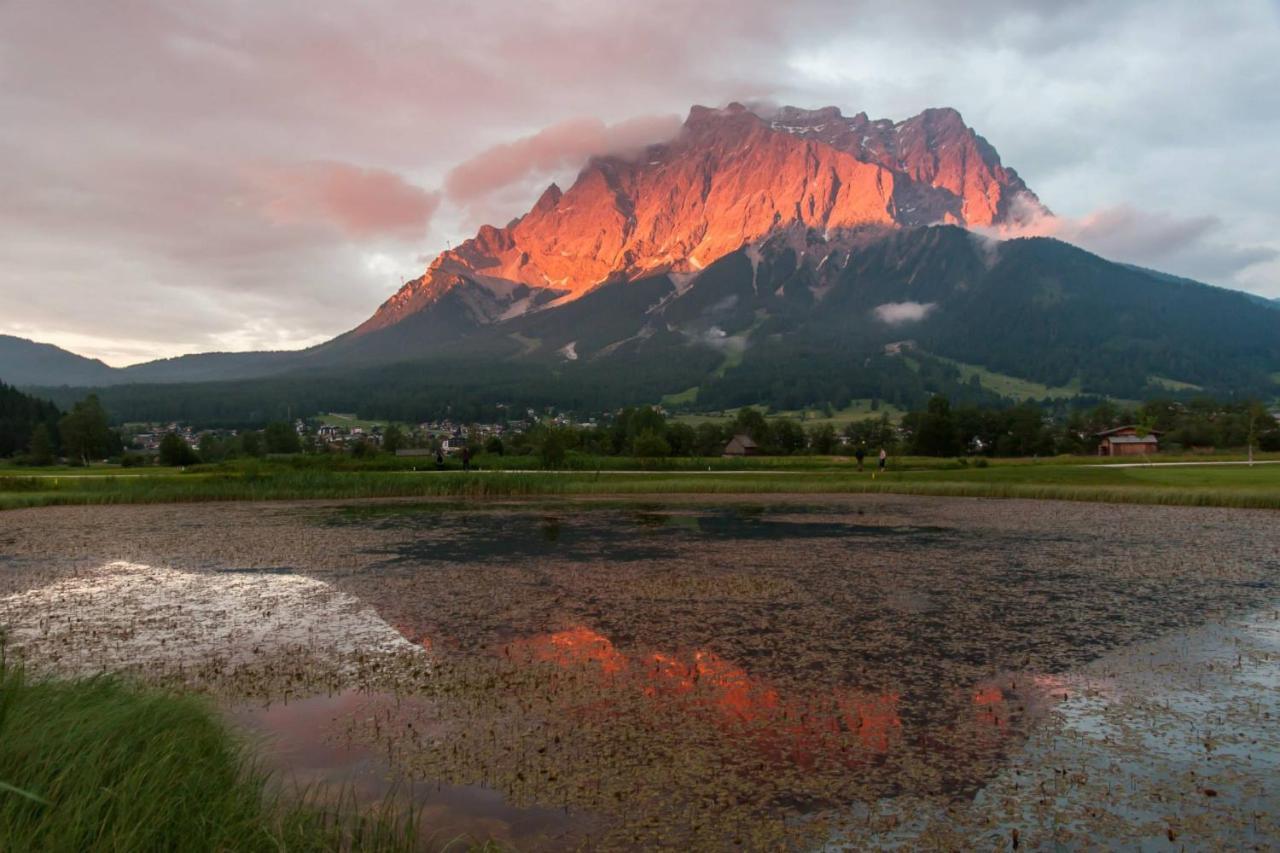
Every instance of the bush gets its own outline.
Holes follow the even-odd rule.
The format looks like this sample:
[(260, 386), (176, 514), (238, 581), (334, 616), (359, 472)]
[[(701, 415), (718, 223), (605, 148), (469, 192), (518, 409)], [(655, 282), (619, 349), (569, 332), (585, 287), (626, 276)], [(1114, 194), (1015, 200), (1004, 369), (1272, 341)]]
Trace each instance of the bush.
[(272, 422), (266, 427), (263, 433), (263, 442), (265, 446), (265, 452), (271, 454), (284, 454), (299, 453), (302, 449), (300, 439), (292, 425), (286, 422)]
[(633, 443), (633, 455), (639, 458), (659, 458), (669, 456), (671, 452), (671, 448), (666, 439), (654, 431), (647, 429), (636, 437)]
[(539, 456), (543, 467), (549, 469), (563, 467), (566, 456), (566, 442), (558, 429), (548, 430), (539, 447)]
[(46, 424), (38, 423), (34, 428), (31, 436), (27, 458), (28, 464), (36, 466), (45, 466), (53, 464), (54, 456), (52, 439)]
[(175, 433), (167, 433), (161, 441), (159, 447), (159, 460), (161, 464), (175, 467), (196, 464), (200, 461), (198, 456), (185, 440)]

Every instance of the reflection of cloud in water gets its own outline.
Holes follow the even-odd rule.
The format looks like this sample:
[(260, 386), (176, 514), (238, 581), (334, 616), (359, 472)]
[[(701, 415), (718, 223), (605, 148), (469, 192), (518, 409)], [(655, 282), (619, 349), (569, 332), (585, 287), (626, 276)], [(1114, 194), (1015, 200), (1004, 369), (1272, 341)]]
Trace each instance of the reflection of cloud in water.
[(268, 658), (277, 653), (303, 651), (329, 660), (356, 653), (391, 652), (414, 648), (369, 606), (319, 580), (284, 572), (190, 572), (116, 561), (92, 572), (56, 581), (49, 585), (0, 598), (0, 624), (5, 624), (9, 643), (34, 665), (68, 673), (132, 670), (164, 671), (215, 660), (232, 666)]
[[(498, 791), (474, 785), (417, 784), (397, 773), (388, 763), (385, 753), (348, 735), (351, 721), (384, 715), (392, 717), (416, 705), (413, 698), (351, 690), (282, 703), (247, 702), (232, 711), (233, 720), (253, 737), (264, 765), (286, 790), (296, 787), (330, 799), (351, 798), (360, 803), (381, 808), (412, 809), (424, 838), (497, 841), (521, 851), (577, 849), (593, 824), (584, 815), (568, 815), (561, 809), (511, 806)], [(464, 849), (458, 842), (446, 849)]]
[[(1274, 610), (1199, 627), (1109, 653), (1077, 671), (1035, 678), (1037, 689), (1057, 700), (1049, 722), (1033, 729), (1027, 742), (969, 803), (944, 809), (922, 808), (911, 825), (858, 838), (861, 846), (921, 847), (945, 826), (945, 839), (1011, 839), (1015, 830), (1026, 849), (1275, 849), (1280, 835), (1280, 793), (1273, 782), (1280, 771), (1280, 680), (1275, 663), (1280, 651), (1280, 611)], [(983, 703), (999, 716), (981, 691)]]

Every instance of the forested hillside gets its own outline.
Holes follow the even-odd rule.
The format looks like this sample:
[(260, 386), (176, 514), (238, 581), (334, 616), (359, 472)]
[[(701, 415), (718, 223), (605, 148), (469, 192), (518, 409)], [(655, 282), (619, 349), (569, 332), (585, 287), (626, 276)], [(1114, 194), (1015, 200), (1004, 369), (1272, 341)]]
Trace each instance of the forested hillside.
[(44, 442), (45, 453), (52, 453), (57, 444), (58, 424), (61, 414), (54, 403), (25, 394), (10, 386), (0, 382), (0, 458), (31, 452), (33, 435), (42, 430), (45, 436), (36, 443)]

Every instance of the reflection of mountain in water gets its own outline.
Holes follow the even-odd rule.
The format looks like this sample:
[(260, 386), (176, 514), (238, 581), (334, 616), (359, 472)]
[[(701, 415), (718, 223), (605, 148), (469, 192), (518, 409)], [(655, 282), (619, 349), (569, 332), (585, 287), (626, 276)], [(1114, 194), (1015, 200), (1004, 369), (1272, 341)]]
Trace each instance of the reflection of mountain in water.
[(1046, 702), (1046, 682), (1026, 677), (986, 681), (964, 690), (941, 686), (927, 695), (814, 683), (804, 687), (773, 682), (708, 649), (668, 650), (625, 648), (587, 625), (575, 624), (561, 630), (530, 635), (496, 646), (488, 654), (442, 657), (426, 712), (406, 707), (379, 721), (373, 736), (394, 745), (395, 762), (424, 781), (492, 785), (514, 803), (563, 803), (567, 809), (607, 818), (602, 844), (606, 849), (664, 843), (694, 848), (721, 847), (738, 827), (755, 826), (764, 833), (753, 847), (771, 849), (815, 837), (815, 828), (847, 818), (861, 804), (898, 796), (955, 798), (969, 796), (997, 772), (1010, 749), (1021, 743)]
[[(567, 629), (518, 640), (502, 648), (504, 657), (529, 664), (550, 663), (564, 669), (579, 668), (596, 674), (607, 687), (629, 686), (654, 704), (691, 697), (686, 712), (705, 714), (722, 721), (729, 729), (747, 733), (754, 746), (775, 758), (807, 766), (824, 758), (824, 752), (844, 748), (843, 754), (825, 758), (853, 766), (899, 747), (904, 735), (904, 713), (907, 721), (906, 737), (926, 738), (953, 755), (1003, 748), (1007, 740), (1025, 729), (1024, 720), (1046, 700), (1046, 687), (1053, 679), (1026, 677), (997, 679), (975, 685), (971, 690), (947, 690), (948, 696), (907, 697), (907, 711), (900, 692), (868, 692), (841, 686), (803, 693), (779, 687), (705, 648), (681, 654), (661, 651), (642, 653), (620, 651), (607, 637), (582, 625)], [(923, 731), (938, 724), (938, 715), (929, 707), (959, 712), (960, 718), (942, 724), (942, 730)], [(861, 749), (853, 755), (839, 742), (846, 733), (855, 736)], [(914, 723), (921, 731), (910, 731)]]

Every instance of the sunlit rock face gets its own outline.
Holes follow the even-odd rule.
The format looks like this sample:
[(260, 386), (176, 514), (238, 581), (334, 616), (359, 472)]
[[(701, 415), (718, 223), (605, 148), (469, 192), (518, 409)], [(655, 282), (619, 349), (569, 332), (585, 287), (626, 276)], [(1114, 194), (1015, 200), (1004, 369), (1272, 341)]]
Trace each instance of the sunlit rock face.
[(997, 153), (951, 109), (932, 109), (904, 122), (871, 121), (864, 112), (847, 119), (835, 106), (812, 111), (787, 106), (773, 113), (755, 112), (735, 103), (722, 110), (695, 106), (674, 141), (650, 146), (635, 157), (594, 157), (567, 192), (552, 184), (528, 213), (503, 228), (484, 226), (475, 237), (436, 258), (422, 277), (409, 282), (357, 330), (357, 334), (391, 326), (457, 289), (476, 322), (491, 323), (576, 298), (605, 283), (664, 272), (693, 273), (732, 252), (780, 233), (815, 232), (827, 239), (857, 231), (943, 223), (988, 227), (1041, 207), (1014, 170), (1003, 167)]

